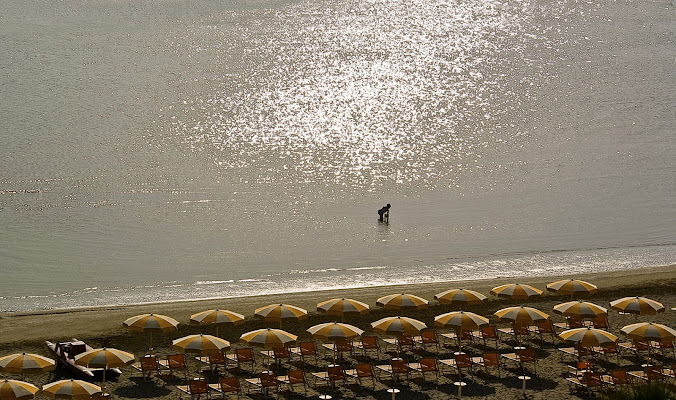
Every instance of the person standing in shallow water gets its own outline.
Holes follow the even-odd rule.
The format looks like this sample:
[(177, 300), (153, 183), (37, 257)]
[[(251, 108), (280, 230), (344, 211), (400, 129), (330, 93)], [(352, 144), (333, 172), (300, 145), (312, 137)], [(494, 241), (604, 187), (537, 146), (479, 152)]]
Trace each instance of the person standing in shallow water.
[(391, 205), (388, 203), (386, 206), (378, 210), (379, 220), (379, 222), (389, 222), (389, 212)]

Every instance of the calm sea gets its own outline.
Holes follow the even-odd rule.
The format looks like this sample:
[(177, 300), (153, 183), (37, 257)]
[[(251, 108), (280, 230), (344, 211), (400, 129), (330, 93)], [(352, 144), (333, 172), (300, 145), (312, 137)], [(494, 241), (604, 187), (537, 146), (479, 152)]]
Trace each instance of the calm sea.
[[(316, 0), (308, 1), (236, 0), (4, 0), (0, 16), (0, 310), (30, 310), (93, 305), (121, 304), (503, 276), (514, 277), (637, 268), (676, 263), (676, 4), (672, 1), (488, 0)], [(386, 203), (392, 203), (390, 224), (379, 224), (376, 211)]]

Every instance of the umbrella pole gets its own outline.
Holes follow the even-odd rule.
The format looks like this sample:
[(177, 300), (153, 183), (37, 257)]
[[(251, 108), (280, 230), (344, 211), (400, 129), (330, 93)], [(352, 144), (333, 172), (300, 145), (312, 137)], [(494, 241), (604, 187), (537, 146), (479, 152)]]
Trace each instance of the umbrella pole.
[(105, 390), (106, 374), (107, 366), (104, 366), (103, 371), (103, 377), (102, 390), (102, 394), (105, 395)]
[(149, 351), (152, 355), (152, 349), (153, 351), (152, 344), (152, 330), (150, 333), (149, 347)]

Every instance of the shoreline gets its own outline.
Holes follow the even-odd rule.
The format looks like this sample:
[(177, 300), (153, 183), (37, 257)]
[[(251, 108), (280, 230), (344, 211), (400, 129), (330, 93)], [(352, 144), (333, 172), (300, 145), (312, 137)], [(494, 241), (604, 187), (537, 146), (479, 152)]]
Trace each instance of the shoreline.
[[(327, 290), (268, 295), (254, 295), (245, 297), (190, 300), (178, 300), (174, 302), (151, 303), (127, 305), (85, 307), (25, 312), (7, 312), (0, 314), (0, 344), (7, 345), (16, 342), (18, 337), (25, 341), (45, 340), (55, 338), (92, 337), (123, 334), (122, 321), (130, 316), (151, 312), (169, 315), (184, 324), (188, 323), (190, 315), (207, 309), (216, 308), (227, 309), (243, 314), (248, 320), (252, 318), (254, 309), (268, 304), (285, 303), (307, 309), (311, 314), (316, 313), (316, 303), (334, 297), (350, 297), (365, 302), (375, 309), (375, 302), (377, 298), (390, 293), (405, 292), (420, 296), (435, 304), (433, 298), (435, 294), (448, 289), (462, 287), (478, 291), (494, 299), (489, 293), (490, 289), (500, 284), (517, 282), (529, 284), (544, 290), (547, 283), (560, 279), (571, 278), (570, 274), (533, 277), (508, 277), (472, 280), (454, 281)], [(599, 286), (599, 292), (628, 287), (648, 287), (650, 283), (661, 284), (672, 280), (676, 282), (676, 264), (657, 267), (648, 267), (631, 270), (607, 271), (595, 273), (575, 274), (575, 278), (589, 281)]]

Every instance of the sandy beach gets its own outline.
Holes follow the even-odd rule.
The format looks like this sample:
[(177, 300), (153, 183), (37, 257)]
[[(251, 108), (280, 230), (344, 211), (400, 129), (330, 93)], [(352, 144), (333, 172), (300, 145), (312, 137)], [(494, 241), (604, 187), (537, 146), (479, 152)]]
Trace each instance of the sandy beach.
[[(233, 348), (240, 346), (237, 339), (244, 332), (263, 327), (279, 327), (253, 318), (253, 309), (269, 304), (280, 303), (292, 304), (309, 310), (309, 318), (299, 322), (284, 323), (283, 329), (298, 335), (299, 339), (309, 339), (306, 328), (319, 323), (332, 321), (336, 318), (315, 312), (317, 302), (336, 297), (349, 297), (368, 303), (372, 310), (369, 316), (346, 317), (345, 321), (369, 332), (371, 322), (388, 315), (399, 315), (397, 311), (384, 311), (375, 306), (376, 298), (387, 294), (402, 292), (414, 294), (430, 300), (430, 307), (422, 311), (403, 313), (433, 326), (434, 315), (459, 309), (455, 306), (440, 305), (433, 301), (434, 294), (450, 288), (468, 288), (488, 295), (491, 288), (500, 284), (517, 282), (514, 278), (368, 288), (227, 299), (87, 309), (60, 310), (26, 313), (7, 313), (0, 317), (0, 345), (2, 355), (18, 352), (33, 352), (45, 355), (44, 341), (68, 340), (74, 337), (85, 340), (94, 347), (105, 345), (128, 351), (140, 356), (147, 351), (148, 335), (126, 331), (121, 322), (134, 315), (151, 312), (168, 315), (182, 322), (179, 331), (154, 336), (155, 353), (162, 356), (171, 353), (171, 340), (193, 333), (215, 334), (215, 326), (193, 326), (187, 324), (191, 314), (213, 308), (228, 309), (245, 315), (247, 319), (242, 326), (220, 328), (218, 335), (232, 342)], [(654, 316), (621, 315), (613, 311), (609, 311), (609, 321), (612, 332), (625, 339), (619, 331), (626, 324), (642, 321), (660, 322), (673, 327), (673, 312), (670, 307), (676, 307), (676, 265), (661, 267), (574, 276), (598, 285), (599, 293), (582, 297), (607, 308), (609, 301), (626, 296), (645, 296), (662, 302), (668, 311)], [(555, 350), (562, 342), (545, 343), (533, 338), (529, 344), (534, 346), (538, 357), (537, 374), (528, 382), (527, 395), (535, 399), (562, 399), (571, 397), (566, 380), (567, 364), (575, 361)], [(181, 396), (175, 386), (184, 382), (156, 378), (145, 381), (127, 367), (119, 379), (108, 386), (115, 398), (136, 398), (171, 399)], [(462, 395), (474, 398), (518, 398), (521, 394), (520, 370), (513, 365), (508, 365), (500, 378), (479, 373), (463, 378), (467, 383)], [(401, 390), (400, 399), (435, 399), (452, 398), (457, 392), (453, 382), (458, 380), (456, 373), (447, 367), (437, 383), (432, 379), (423, 380), (415, 374), (409, 383), (399, 383), (395, 386)], [(550, 314), (553, 322), (562, 322), (564, 318), (551, 312), (554, 305), (569, 300), (568, 296), (559, 296), (546, 292), (541, 298), (518, 302), (489, 296), (484, 305), (465, 308), (488, 317), (501, 308), (517, 304), (535, 307)], [(386, 389), (395, 384), (383, 375), (374, 388), (369, 385), (362, 389), (352, 383), (329, 392), (336, 398), (390, 399)], [(619, 362), (615, 359), (598, 359), (599, 367), (606, 372), (615, 368), (640, 369), (640, 360), (624, 356)], [(348, 357), (345, 362), (350, 365), (367, 360), (375, 364), (385, 364), (394, 355), (391, 351), (368, 357)], [(324, 370), (332, 360), (329, 354), (303, 366), (307, 373)], [(29, 375), (28, 380), (40, 385), (50, 380), (69, 376), (67, 372), (57, 370), (56, 374)], [(518, 280), (544, 290), (546, 283), (571, 276), (552, 276)], [(252, 377), (267, 366), (260, 356), (254, 370), (229, 371), (242, 378)], [(452, 357), (455, 347), (450, 343), (438, 350), (426, 349), (440, 359)], [(315, 396), (322, 392), (321, 384), (310, 378), (309, 394)], [(473, 355), (480, 355), (485, 348), (478, 343), (464, 348)], [(404, 352), (403, 357), (411, 361), (425, 354), (420, 350)], [(502, 353), (509, 352), (514, 343), (507, 341), (500, 344), (497, 350)], [(299, 365), (282, 364), (280, 374)], [(664, 363), (671, 364), (673, 354), (667, 353)], [(292, 398), (290, 392), (282, 392), (284, 398)], [(492, 318), (491, 322), (507, 326)], [(218, 377), (207, 375), (214, 382)], [(248, 387), (243, 383), (245, 394)]]

